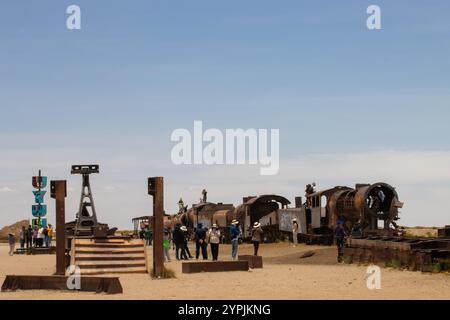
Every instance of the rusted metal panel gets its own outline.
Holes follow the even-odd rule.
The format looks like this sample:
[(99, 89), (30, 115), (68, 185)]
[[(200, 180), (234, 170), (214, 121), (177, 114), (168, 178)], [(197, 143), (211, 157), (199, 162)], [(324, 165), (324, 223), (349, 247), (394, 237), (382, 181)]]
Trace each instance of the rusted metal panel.
[(154, 223), (153, 238), (154, 242), (153, 247), (153, 276), (158, 277), (162, 277), (164, 269), (163, 237), (164, 230), (164, 181), (163, 177), (155, 177), (153, 178), (148, 178), (149, 194), (153, 196), (153, 207)]
[(297, 219), (297, 222), (299, 226), (298, 234), (306, 234), (307, 232), (306, 211), (301, 208), (293, 208), (291, 209), (282, 209), (278, 210), (278, 214), (279, 228), (281, 231), (288, 232), (292, 232), (292, 225), (293, 219)]
[(65, 275), (66, 263), (66, 246), (65, 223), (65, 198), (67, 194), (66, 189), (67, 191), (66, 180), (60, 181), (51, 181), (51, 197), (56, 200), (56, 214), (55, 212), (56, 220), (56, 275)]
[(212, 272), (216, 272), (239, 271), (249, 271), (249, 263), (247, 260), (241, 261), (237, 261), (225, 261), (203, 262), (187, 262), (182, 264), (182, 273), (191, 273)]
[[(69, 290), (67, 284), (68, 276), (30, 276), (26, 275), (22, 276), (12, 275), (7, 275), (1, 289), (2, 291), (31, 290)], [(81, 285), (79, 291), (84, 291), (100, 293), (115, 294), (120, 294), (124, 292), (118, 277), (81, 277), (80, 279)]]

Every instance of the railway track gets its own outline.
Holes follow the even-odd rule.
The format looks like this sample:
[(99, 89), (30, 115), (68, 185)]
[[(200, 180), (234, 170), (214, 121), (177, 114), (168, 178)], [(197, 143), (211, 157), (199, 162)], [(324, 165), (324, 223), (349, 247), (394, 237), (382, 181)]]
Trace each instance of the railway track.
[(354, 238), (348, 238), (342, 253), (344, 263), (373, 264), (386, 267), (405, 268), (413, 271), (432, 272), (450, 271), (450, 239), (442, 238), (421, 238), (393, 237), (371, 236), (372, 237)]

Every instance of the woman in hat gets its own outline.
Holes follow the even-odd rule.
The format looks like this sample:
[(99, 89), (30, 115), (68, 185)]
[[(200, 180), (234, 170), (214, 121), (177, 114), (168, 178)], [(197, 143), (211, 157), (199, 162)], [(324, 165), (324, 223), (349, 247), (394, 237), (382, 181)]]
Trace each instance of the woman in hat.
[(183, 230), (184, 238), (184, 247), (186, 255), (189, 259), (192, 259), (193, 257), (190, 251), (188, 246), (189, 236), (190, 238), (188, 230), (186, 226), (183, 226), (180, 228), (182, 232)]
[(258, 254), (259, 246), (262, 241), (263, 237), (263, 231), (259, 222), (255, 222), (253, 227), (252, 234), (252, 240), (254, 247), (254, 255), (257, 256)]
[(212, 228), (208, 231), (208, 235), (207, 239), (210, 244), (211, 248), (211, 252), (213, 259), (213, 261), (218, 261), (219, 247), (221, 236), (221, 234), (217, 224), (213, 224)]
[(230, 229), (230, 237), (232, 248), (232, 260), (236, 260), (238, 251), (239, 239), (240, 232), (239, 227), (238, 228), (239, 223), (237, 220), (233, 220)]

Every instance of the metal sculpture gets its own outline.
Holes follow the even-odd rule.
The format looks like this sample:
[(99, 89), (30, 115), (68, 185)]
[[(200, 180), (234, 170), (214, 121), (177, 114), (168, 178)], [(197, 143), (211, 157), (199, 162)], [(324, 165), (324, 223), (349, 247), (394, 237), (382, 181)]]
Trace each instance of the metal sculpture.
[(73, 165), (72, 167), (71, 174), (82, 174), (82, 186), (80, 202), (79, 209), (76, 215), (76, 222), (74, 234), (77, 236), (84, 235), (91, 236), (93, 233), (94, 228), (98, 228), (99, 224), (97, 219), (95, 207), (90, 184), (90, 174), (99, 173), (99, 165)]

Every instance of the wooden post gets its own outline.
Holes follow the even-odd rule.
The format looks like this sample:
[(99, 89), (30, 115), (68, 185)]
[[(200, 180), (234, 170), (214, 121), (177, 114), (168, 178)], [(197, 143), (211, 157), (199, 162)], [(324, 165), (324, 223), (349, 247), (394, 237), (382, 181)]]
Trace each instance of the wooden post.
[(66, 246), (65, 235), (65, 199), (67, 195), (66, 192), (66, 182), (64, 179), (59, 181), (51, 181), (51, 197), (56, 199), (56, 275), (65, 275), (66, 264), (65, 257)]
[(163, 242), (164, 228), (164, 198), (163, 181), (163, 177), (155, 177), (153, 178), (148, 178), (148, 193), (153, 196), (153, 215), (154, 219), (153, 234), (154, 239), (153, 244), (153, 272), (154, 277), (158, 278), (163, 276), (164, 264)]

